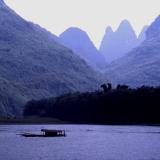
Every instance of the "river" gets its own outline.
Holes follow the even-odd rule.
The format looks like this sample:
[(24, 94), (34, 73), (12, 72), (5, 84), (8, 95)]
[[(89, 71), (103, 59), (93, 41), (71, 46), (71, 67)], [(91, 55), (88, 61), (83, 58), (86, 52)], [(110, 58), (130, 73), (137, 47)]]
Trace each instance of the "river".
[[(116, 126), (94, 125), (0, 125), (0, 159), (3, 160), (160, 160), (160, 127), (144, 126)], [(53, 129), (59, 129), (66, 130), (67, 137), (38, 138), (28, 138), (20, 136), (19, 133), (26, 132), (39, 132), (42, 128)]]

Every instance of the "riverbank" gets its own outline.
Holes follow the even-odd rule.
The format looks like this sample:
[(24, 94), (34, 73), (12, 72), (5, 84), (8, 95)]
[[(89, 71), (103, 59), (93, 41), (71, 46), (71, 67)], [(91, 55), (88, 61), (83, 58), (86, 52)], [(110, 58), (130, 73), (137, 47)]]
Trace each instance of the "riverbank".
[(19, 118), (3, 117), (5, 118), (0, 118), (0, 125), (7, 124), (66, 124), (68, 123), (54, 118), (43, 118), (35, 117), (23, 118)]
[(15, 118), (7, 117), (9, 118), (4, 117), (6, 118), (0, 118), (0, 125), (7, 125), (7, 124), (11, 125), (14, 124), (12, 125), (18, 124), (23, 125), (27, 124), (25, 125), (43, 124), (68, 124), (85, 125), (112, 125), (133, 126), (131, 125), (140, 126), (160, 126), (160, 124), (155, 124), (143, 123), (145, 124), (139, 123), (140, 124), (136, 123), (109, 123), (105, 124), (107, 123), (89, 123), (81, 122), (77, 123), (64, 121), (54, 118), (44, 118), (36, 117), (20, 118)]

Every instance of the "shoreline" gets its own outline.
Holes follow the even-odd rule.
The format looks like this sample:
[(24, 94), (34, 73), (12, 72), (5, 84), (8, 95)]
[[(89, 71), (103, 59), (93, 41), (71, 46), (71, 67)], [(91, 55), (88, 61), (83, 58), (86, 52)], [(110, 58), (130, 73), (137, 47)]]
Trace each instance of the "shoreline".
[(32, 125), (36, 124), (34, 125), (39, 124), (67, 124), (67, 122), (64, 122), (60, 120), (52, 118), (0, 118), (0, 125)]
[(83, 123), (85, 122), (81, 123), (80, 122), (78, 123), (62, 121), (58, 119), (52, 118), (37, 118), (33, 117), (35, 118), (0, 118), (0, 125), (51, 125), (51, 124), (55, 125), (53, 124), (62, 125), (60, 124), (65, 125), (72, 125), (70, 124), (75, 125), (103, 125), (120, 126), (155, 126), (160, 127), (160, 124), (144, 123)]

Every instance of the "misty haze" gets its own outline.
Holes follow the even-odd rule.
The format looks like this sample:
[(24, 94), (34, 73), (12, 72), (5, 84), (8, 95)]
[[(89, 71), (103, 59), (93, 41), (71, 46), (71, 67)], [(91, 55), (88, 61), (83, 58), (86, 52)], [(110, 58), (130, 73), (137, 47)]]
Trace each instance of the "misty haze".
[(0, 0), (0, 157), (4, 160), (36, 160), (40, 159), (45, 160), (154, 160), (160, 160), (160, 100), (160, 29), (159, 2), (156, 0), (154, 4), (150, 0), (144, 4), (144, 13), (141, 12), (142, 5), (137, 5), (139, 1), (130, 2), (122, 0), (122, 3), (108, 0), (94, 1), (89, 0), (75, 1), (71, 0), (67, 1), (57, 0), (42, 2), (26, 0), (21, 1), (17, 0)]

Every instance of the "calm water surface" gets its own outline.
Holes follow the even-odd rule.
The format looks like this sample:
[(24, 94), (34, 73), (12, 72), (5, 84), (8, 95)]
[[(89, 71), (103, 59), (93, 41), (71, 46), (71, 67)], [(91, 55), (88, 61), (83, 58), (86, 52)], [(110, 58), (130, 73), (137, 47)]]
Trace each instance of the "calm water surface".
[[(0, 125), (0, 160), (160, 160), (160, 127), (136, 126), (110, 126), (88, 125)], [(22, 132), (37, 132), (43, 128), (54, 129), (65, 129), (68, 137), (44, 138), (27, 138), (16, 135)]]

